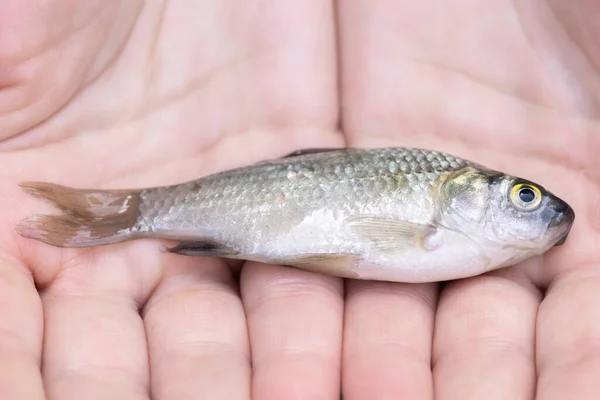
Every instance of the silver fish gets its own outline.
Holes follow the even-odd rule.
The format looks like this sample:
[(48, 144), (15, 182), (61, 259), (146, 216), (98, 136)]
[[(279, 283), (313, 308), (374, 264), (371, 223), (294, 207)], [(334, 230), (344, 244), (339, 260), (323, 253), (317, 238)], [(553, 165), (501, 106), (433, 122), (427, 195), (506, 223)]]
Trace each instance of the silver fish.
[(279, 264), (346, 278), (404, 282), (426, 282), (465, 278), (518, 263), (564, 243), (576, 216), (568, 204), (536, 183), (496, 171), (449, 154), (421, 149), (399, 148), (362, 149), (303, 149), (284, 157), (210, 175), (194, 181), (170, 186), (130, 190), (101, 190), (77, 189), (43, 182), (25, 182), (20, 185), (32, 195), (46, 199), (64, 212), (58, 215), (35, 215), (20, 222), (17, 227), (18, 234), (58, 247), (93, 247), (144, 238), (176, 239), (180, 244), (167, 250), (173, 253), (191, 256), (211, 256)]

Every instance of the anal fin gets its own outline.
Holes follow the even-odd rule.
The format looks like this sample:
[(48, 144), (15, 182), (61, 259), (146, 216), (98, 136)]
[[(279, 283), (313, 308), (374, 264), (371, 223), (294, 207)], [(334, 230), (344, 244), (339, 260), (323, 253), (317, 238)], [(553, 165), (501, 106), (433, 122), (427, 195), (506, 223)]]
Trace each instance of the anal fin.
[(272, 258), (268, 259), (241, 254), (234, 250), (212, 241), (204, 240), (202, 241), (184, 241), (173, 247), (168, 249), (169, 252), (180, 255), (196, 257), (219, 257), (246, 260), (253, 260), (265, 263), (280, 265), (342, 278), (359, 278), (357, 270), (359, 260), (359, 256), (348, 254), (298, 254), (275, 259)]
[(219, 257), (234, 258), (238, 253), (232, 249), (210, 240), (201, 240), (197, 241), (182, 241), (177, 245), (166, 250), (169, 252), (180, 255), (196, 257)]

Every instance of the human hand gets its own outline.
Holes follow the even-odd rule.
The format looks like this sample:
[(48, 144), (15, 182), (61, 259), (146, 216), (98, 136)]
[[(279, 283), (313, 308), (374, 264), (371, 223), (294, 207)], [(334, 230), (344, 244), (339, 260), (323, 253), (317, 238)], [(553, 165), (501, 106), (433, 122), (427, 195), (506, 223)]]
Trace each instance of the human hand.
[(600, 50), (597, 39), (600, 7), (592, 1), (560, 2), (437, 2), (369, 2), (346, 1), (340, 11), (342, 81), (342, 125), (350, 146), (398, 145), (441, 149), (503, 171), (530, 178), (562, 197), (574, 207), (577, 218), (566, 244), (522, 265), (443, 285), (411, 285), (348, 281), (346, 291), (342, 385), (349, 398), (402, 398), (435, 399), (592, 399), (600, 392), (597, 346), (600, 333), (596, 317), (600, 308), (599, 228), (600, 172), (600, 126), (598, 122)]
[(155, 241), (144, 241), (81, 251), (61, 250), (15, 236), (14, 226), (21, 217), (52, 209), (24, 195), (17, 187), (19, 180), (38, 179), (82, 187), (140, 187), (181, 182), (224, 169), (278, 156), (302, 147), (343, 146), (343, 140), (337, 129), (337, 107), (332, 4), (323, 1), (243, 3), (178, 1), (38, 2), (15, 1), (0, 4), (0, 79), (4, 88), (0, 97), (0, 118), (2, 179), (0, 297), (3, 306), (0, 321), (0, 392), (5, 399), (49, 398), (174, 399), (182, 398), (235, 399), (292, 396), (339, 396), (339, 359), (343, 305), (340, 280), (274, 266), (248, 265), (239, 283), (238, 273), (219, 260), (190, 258), (163, 254)]
[[(293, 7), (276, 3), (242, 7), (228, 3), (196, 6), (191, 2), (143, 5), (135, 2), (105, 3), (97, 7), (73, 4), (84, 28), (62, 33), (70, 41), (51, 41), (63, 47), (60, 68), (35, 71), (29, 75), (41, 81), (21, 81), (31, 107), (2, 116), (0, 131), (16, 137), (3, 143), (5, 174), (3, 252), (1, 299), (7, 304), (2, 329), (10, 340), (0, 341), (7, 366), (0, 388), (5, 393), (28, 390), (41, 396), (43, 384), (49, 397), (173, 398), (178, 397), (249, 398), (336, 398), (341, 370), (345, 399), (408, 395), (419, 399), (431, 397), (435, 383), (436, 398), (474, 398), (506, 395), (527, 398), (535, 384), (533, 327), (540, 294), (532, 288), (565, 279), (547, 298), (546, 325), (558, 324), (564, 302), (576, 304), (594, 287), (575, 293), (572, 289), (591, 282), (578, 266), (590, 262), (594, 227), (577, 224), (565, 248), (528, 266), (459, 282), (442, 289), (437, 316), (433, 313), (438, 293), (436, 285), (410, 285), (349, 281), (345, 299), (341, 280), (277, 266), (245, 265), (238, 280), (223, 261), (191, 259), (161, 254), (157, 243), (145, 241), (82, 251), (59, 250), (14, 236), (15, 221), (43, 206), (15, 190), (17, 180), (35, 179), (86, 187), (136, 187), (174, 183), (305, 147), (327, 147), (345, 144), (336, 132), (337, 108), (332, 5), (312, 0)], [(564, 129), (581, 137), (597, 128), (587, 120), (594, 110), (579, 102), (574, 108), (564, 92), (542, 95), (547, 107), (536, 107), (536, 90), (521, 89), (511, 98), (514, 80), (524, 73), (522, 65), (495, 87), (508, 89), (509, 95), (468, 86), (473, 79), (439, 71), (461, 68), (431, 48), (432, 60), (396, 50), (403, 44), (392, 30), (411, 26), (400, 38), (417, 38), (415, 23), (432, 18), (428, 12), (413, 18), (414, 5), (356, 2), (340, 5), (342, 56), (342, 121), (351, 145), (427, 145), (464, 155), (511, 172), (519, 172), (545, 183), (546, 165), (538, 159), (557, 154), (549, 145), (560, 147)], [(594, 167), (588, 159), (581, 168), (577, 149), (568, 158), (571, 169), (556, 168), (550, 188), (574, 205), (580, 221), (597, 194), (592, 178), (576, 172)], [(453, 89), (444, 103), (427, 70)], [(551, 395), (574, 388), (545, 375)], [(39, 18), (15, 28), (19, 38), (34, 34)], [(590, 326), (562, 326), (563, 338), (592, 331)], [(35, 64), (16, 61), (0, 73), (35, 70)], [(483, 135), (498, 148), (484, 153), (472, 144)], [(547, 142), (523, 140), (520, 134), (538, 131), (543, 126)], [(486, 70), (489, 65), (467, 64), (467, 75)], [(42, 44), (26, 49), (5, 47), (31, 55), (44, 49)], [(436, 321), (432, 373), (429, 366), (434, 317)], [(560, 343), (550, 343), (549, 354), (570, 350)], [(4, 92), (14, 108), (20, 92)], [(551, 298), (566, 290), (571, 295), (560, 302)], [(512, 31), (499, 23), (498, 37)], [(201, 31), (211, 20), (218, 31)], [(49, 11), (68, 6), (57, 2), (48, 6)], [(457, 18), (471, 16), (454, 7)], [(477, 37), (479, 26), (464, 32)], [(105, 45), (104, 31), (114, 35)], [(43, 353), (42, 374), (36, 369)], [(522, 160), (521, 150), (534, 159)], [(586, 148), (582, 138), (576, 148)], [(503, 362), (504, 371), (493, 370)], [(399, 15), (407, 20), (396, 25)], [(565, 363), (557, 356), (551, 362)]]

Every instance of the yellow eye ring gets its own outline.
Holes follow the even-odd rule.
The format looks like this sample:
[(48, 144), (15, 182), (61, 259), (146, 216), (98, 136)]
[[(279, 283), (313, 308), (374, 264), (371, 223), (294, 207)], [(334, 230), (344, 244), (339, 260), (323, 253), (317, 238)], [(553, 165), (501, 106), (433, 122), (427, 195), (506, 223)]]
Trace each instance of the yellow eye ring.
[(528, 184), (519, 183), (515, 185), (511, 188), (510, 195), (510, 199), (515, 205), (521, 209), (526, 210), (532, 210), (538, 207), (542, 200), (542, 194), (539, 188), (535, 186)]

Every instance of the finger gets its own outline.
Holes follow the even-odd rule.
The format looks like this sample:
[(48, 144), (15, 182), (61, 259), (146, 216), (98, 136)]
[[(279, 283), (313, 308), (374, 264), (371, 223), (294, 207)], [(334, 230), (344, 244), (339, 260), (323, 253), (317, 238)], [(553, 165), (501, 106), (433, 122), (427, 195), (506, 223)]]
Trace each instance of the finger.
[(575, 270), (558, 277), (554, 284), (550, 287), (544, 300), (540, 306), (537, 325), (538, 400), (546, 400), (572, 398), (577, 400), (596, 399), (600, 390), (600, 296), (600, 274), (595, 266), (588, 269)]
[(535, 390), (534, 329), (537, 308), (539, 303), (539, 294), (534, 287), (505, 277), (488, 275), (451, 283), (441, 293), (439, 302), (434, 339), (433, 369), (436, 398), (441, 400), (496, 399), (528, 400), (533, 398)]
[(32, 278), (20, 264), (3, 258), (0, 263), (0, 391), (2, 398), (18, 400), (44, 399), (44, 389), (40, 370), (43, 330), (43, 319), (41, 303)]
[(175, 255), (165, 270), (167, 274), (163, 279), (145, 308), (144, 319), (147, 332), (152, 380), (151, 391), (153, 400), (193, 398), (238, 400), (250, 398), (250, 360), (244, 310), (229, 269), (222, 260), (184, 258)]
[(412, 285), (378, 282), (348, 281), (347, 285), (343, 361), (343, 392), (345, 400), (374, 398), (372, 399), (394, 398), (426, 400), (433, 398), (430, 362), (436, 292), (436, 285)]
[(148, 399), (148, 372), (146, 342), (143, 323), (138, 311), (139, 305), (149, 292), (157, 274), (156, 247), (139, 242), (133, 244), (78, 253), (65, 264), (56, 278), (42, 294), (46, 325), (44, 341), (44, 356), (43, 371), (48, 397), (62, 399), (82, 399), (109, 398)]
[(242, 272), (241, 283), (242, 295), (246, 311), (252, 351), (253, 369), (253, 379), (252, 398), (264, 400), (288, 398), (333, 399), (340, 397), (339, 378), (343, 313), (342, 280), (291, 268), (252, 263), (247, 263)]

